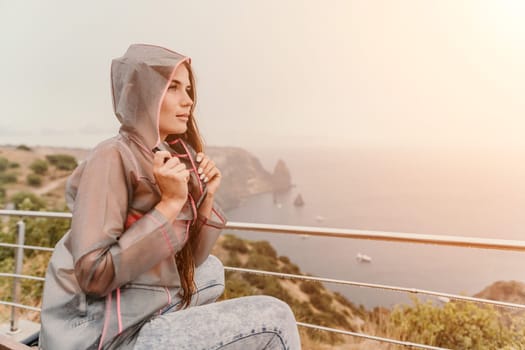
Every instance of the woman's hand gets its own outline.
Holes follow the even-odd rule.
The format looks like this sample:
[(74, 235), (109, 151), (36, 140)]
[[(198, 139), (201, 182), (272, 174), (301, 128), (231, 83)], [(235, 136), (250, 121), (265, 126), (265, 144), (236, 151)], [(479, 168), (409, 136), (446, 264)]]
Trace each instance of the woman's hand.
[(208, 190), (208, 194), (214, 195), (218, 189), (220, 185), (221, 181), (221, 173), (214, 163), (208, 156), (201, 152), (196, 154), (196, 160), (198, 164), (198, 174), (203, 182), (205, 182)]
[[(159, 151), (155, 153), (153, 167), (153, 173), (154, 175), (161, 193), (161, 202), (163, 202), (180, 205), (181, 208), (186, 201), (188, 194), (188, 190), (189, 172), (184, 164), (176, 157), (171, 157), (170, 153), (166, 151)], [(168, 159), (166, 163), (164, 159)]]

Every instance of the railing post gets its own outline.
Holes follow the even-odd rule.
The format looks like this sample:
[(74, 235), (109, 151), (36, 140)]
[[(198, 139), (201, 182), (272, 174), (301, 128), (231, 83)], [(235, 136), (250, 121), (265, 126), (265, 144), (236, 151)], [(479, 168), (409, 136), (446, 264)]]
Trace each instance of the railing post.
[[(18, 275), (22, 273), (24, 250), (23, 246), (25, 242), (25, 224), (23, 220), (17, 221), (17, 244), (18, 246), (15, 251), (15, 271), (14, 273)], [(17, 307), (12, 306), (11, 312), (10, 327), (10, 332), (14, 333), (18, 331), (18, 322)], [(19, 303), (20, 290), (19, 279), (18, 277), (14, 277), (13, 282), (12, 295), (12, 299), (13, 303)]]

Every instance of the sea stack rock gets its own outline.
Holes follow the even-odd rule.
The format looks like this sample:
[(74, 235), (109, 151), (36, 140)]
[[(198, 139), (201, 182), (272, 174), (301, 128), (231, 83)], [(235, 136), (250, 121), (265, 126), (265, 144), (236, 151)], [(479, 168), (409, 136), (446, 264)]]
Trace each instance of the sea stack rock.
[(217, 201), (223, 210), (228, 210), (239, 206), (246, 199), (254, 195), (273, 191), (274, 187), (272, 174), (263, 168), (259, 160), (249, 152), (240, 148), (232, 147), (207, 147), (207, 153), (209, 157), (215, 161), (223, 176), (219, 190), (216, 197)]
[(273, 175), (272, 177), (273, 179), (274, 191), (278, 192), (282, 192), (286, 191), (292, 187), (291, 176), (288, 168), (283, 160), (279, 159), (274, 169)]
[(302, 195), (300, 194), (298, 194), (294, 201), (294, 205), (298, 207), (302, 206), (304, 205), (304, 201)]

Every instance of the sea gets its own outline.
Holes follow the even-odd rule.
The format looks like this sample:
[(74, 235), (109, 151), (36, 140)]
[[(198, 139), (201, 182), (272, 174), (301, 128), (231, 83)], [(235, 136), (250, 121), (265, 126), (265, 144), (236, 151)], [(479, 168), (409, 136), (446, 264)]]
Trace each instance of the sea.
[[(229, 221), (411, 233), (521, 240), (525, 241), (525, 152), (470, 148), (462, 150), (379, 148), (356, 147), (345, 149), (263, 149), (251, 151), (271, 173), (280, 158), (285, 162), (291, 174), (293, 186), (288, 192), (276, 195), (270, 192), (247, 199), (240, 207), (227, 211)], [(449, 247), (426, 244), (412, 244), (351, 239), (235, 231), (235, 235), (252, 240), (267, 240), (275, 247), (279, 255), (287, 256), (306, 273), (327, 278), (414, 288), (466, 295), (474, 295), (496, 281), (515, 280), (525, 282), (525, 253), (472, 248)], [(380, 306), (389, 308), (401, 303), (411, 304), (409, 293), (333, 284), (324, 284), (330, 289), (341, 293), (354, 303), (369, 309)], [(299, 193), (306, 204), (297, 208), (293, 203)], [(357, 261), (356, 254), (365, 254), (371, 258), (370, 262)]]

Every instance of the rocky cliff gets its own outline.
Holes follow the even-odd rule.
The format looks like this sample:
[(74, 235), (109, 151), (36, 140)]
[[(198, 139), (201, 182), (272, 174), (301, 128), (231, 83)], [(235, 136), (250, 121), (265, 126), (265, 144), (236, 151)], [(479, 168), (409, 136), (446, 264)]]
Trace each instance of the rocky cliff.
[(251, 196), (262, 193), (285, 189), (291, 187), (291, 176), (285, 164), (282, 160), (279, 161), (273, 174), (265, 170), (258, 159), (244, 149), (232, 147), (209, 147), (207, 151), (210, 158), (214, 160), (224, 176), (222, 182), (217, 198), (218, 201), (225, 210), (235, 207), (241, 204), (243, 200)]
[(487, 287), (480, 292), (474, 295), (474, 297), (482, 298), (486, 299), (503, 301), (508, 302), (525, 305), (525, 283), (516, 281), (497, 281)]

